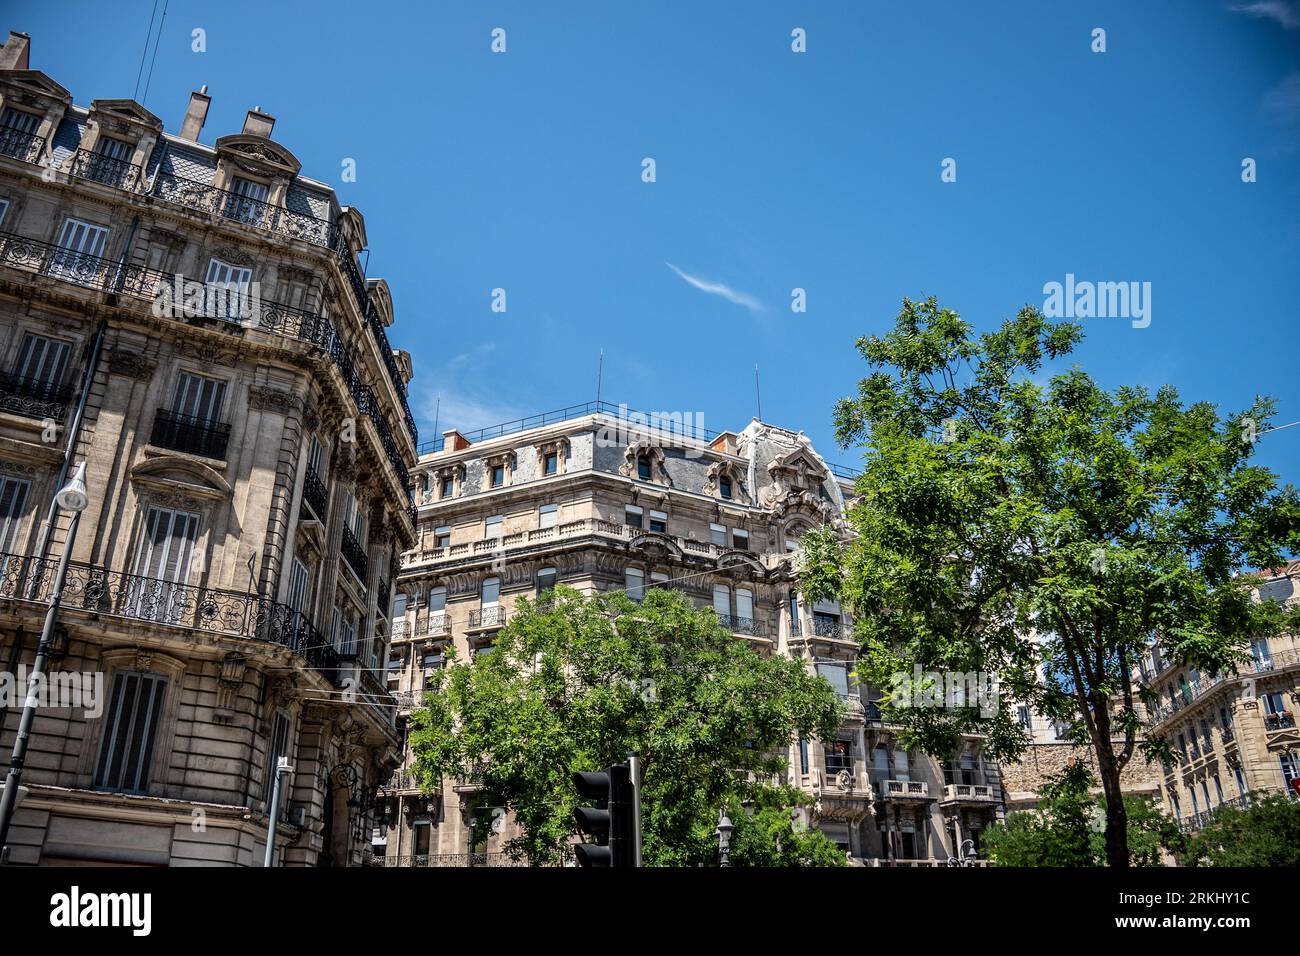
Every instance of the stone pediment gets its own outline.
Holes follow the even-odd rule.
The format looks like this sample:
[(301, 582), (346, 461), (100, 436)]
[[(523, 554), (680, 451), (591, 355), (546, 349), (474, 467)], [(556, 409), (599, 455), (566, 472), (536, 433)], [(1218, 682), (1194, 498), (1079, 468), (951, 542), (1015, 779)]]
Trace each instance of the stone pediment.
[(684, 553), (678, 544), (670, 536), (656, 532), (647, 531), (637, 535), (630, 540), (629, 545), (630, 549), (641, 553), (648, 558), (657, 558), (661, 560), (680, 560), (684, 559)]
[(162, 454), (147, 459), (131, 469), (130, 478), (133, 483), (154, 493), (155, 498), (164, 497), (178, 501), (213, 500), (229, 500), (232, 494), (231, 486), (219, 472), (204, 463), (166, 454)]
[(71, 104), (71, 93), (43, 72), (27, 70), (11, 70), (0, 73), (0, 81), (12, 90), (26, 96), (6, 97), (6, 105), (19, 105), (25, 102), (31, 104), (35, 98), (47, 98), (62, 102), (65, 106)]
[(718, 566), (720, 571), (741, 572), (744, 576), (756, 579), (765, 579), (768, 574), (767, 570), (760, 560), (750, 552), (737, 550), (729, 550), (722, 553), (718, 558)]
[(162, 121), (154, 114), (132, 99), (97, 99), (91, 102), (90, 115), (93, 119), (108, 118), (129, 124), (146, 126), (157, 132), (162, 130)]
[(295, 177), (301, 168), (301, 162), (286, 148), (264, 137), (240, 133), (226, 136), (217, 140), (216, 147), (219, 155), (254, 174), (271, 178), (279, 176)]

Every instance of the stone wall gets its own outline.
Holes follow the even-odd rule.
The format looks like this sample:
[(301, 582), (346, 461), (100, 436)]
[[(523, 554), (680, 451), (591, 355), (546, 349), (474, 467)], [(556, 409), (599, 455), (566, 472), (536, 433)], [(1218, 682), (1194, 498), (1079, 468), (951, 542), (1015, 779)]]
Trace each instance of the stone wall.
[[(1072, 758), (1083, 762), (1097, 776), (1097, 759), (1091, 747), (1083, 747), (1069, 743), (1043, 743), (1030, 745), (1017, 762), (1004, 762), (1000, 765), (1008, 810), (1028, 809), (1036, 805), (1038, 792), (1049, 776), (1061, 772)], [(1158, 795), (1159, 783), (1159, 768), (1157, 764), (1148, 764), (1137, 751), (1121, 773), (1121, 784), (1124, 792), (1150, 796)]]

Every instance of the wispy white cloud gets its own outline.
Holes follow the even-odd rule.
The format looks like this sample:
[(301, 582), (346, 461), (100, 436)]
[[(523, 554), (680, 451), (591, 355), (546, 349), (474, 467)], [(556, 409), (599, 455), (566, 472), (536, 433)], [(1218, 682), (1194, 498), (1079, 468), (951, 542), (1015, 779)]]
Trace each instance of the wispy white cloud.
[(417, 409), (424, 424), (421, 439), (425, 441), (438, 437), (433, 431), (435, 420), (438, 434), (453, 427), (465, 431), (513, 420), (527, 414), (512, 403), (501, 400), (488, 383), (494, 380), (487, 362), (496, 344), (485, 343), (469, 351), (458, 354), (415, 378), (412, 384), (417, 397)]
[(1288, 30), (1300, 29), (1300, 4), (1292, 0), (1251, 0), (1251, 2), (1230, 4), (1229, 9), (1252, 17), (1273, 20)]
[(713, 282), (688, 274), (671, 262), (664, 263), (689, 285), (706, 293), (720, 296), (733, 303), (748, 309), (753, 312), (760, 312), (765, 311), (764, 305), (755, 297), (747, 293), (735, 290), (730, 286), (721, 282)]
[(1293, 71), (1265, 95), (1263, 107), (1266, 112), (1285, 123), (1291, 124), (1300, 122), (1300, 71)]

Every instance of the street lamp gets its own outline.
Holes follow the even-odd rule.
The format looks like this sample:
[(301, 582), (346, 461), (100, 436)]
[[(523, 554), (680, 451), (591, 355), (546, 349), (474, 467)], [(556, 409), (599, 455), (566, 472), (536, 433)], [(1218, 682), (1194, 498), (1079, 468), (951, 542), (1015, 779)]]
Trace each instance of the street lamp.
[(85, 478), (86, 466), (84, 460), (71, 479), (56, 494), (54, 500), (55, 510), (62, 509), (73, 513), (56, 575), (27, 689), (27, 694), (12, 752), (9, 769), (0, 798), (0, 864), (8, 861), (7, 837), (19, 796), (21, 780), (27, 745), (37, 706), (41, 679), (49, 657), (70, 555), (73, 549), (81, 515), (89, 502)]
[(715, 831), (719, 841), (720, 867), (731, 867), (729, 854), (731, 837), (734, 827), (724, 810), (720, 810), (719, 822)]
[(271, 802), (269, 812), (268, 836), (264, 856), (264, 867), (270, 867), (274, 865), (275, 847), (283, 777), (294, 772), (294, 768), (290, 766), (288, 758), (284, 756), (280, 756), (274, 769), (274, 777)]

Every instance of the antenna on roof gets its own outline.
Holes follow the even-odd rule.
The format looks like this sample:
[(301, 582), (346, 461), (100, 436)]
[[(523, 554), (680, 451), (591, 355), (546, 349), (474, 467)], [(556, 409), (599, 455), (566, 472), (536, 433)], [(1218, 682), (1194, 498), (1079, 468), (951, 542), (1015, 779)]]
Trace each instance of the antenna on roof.
[(599, 352), (598, 367), (597, 392), (597, 400), (598, 410), (600, 405), (602, 390), (603, 368), (603, 348)]
[(755, 363), (755, 382), (758, 419), (762, 422), (761, 399), (761, 393), (759, 383), (759, 372), (758, 365)]
[(436, 397), (434, 428), (434, 433), (433, 431), (435, 441), (439, 433), (438, 429), (440, 413), (440, 392)]

